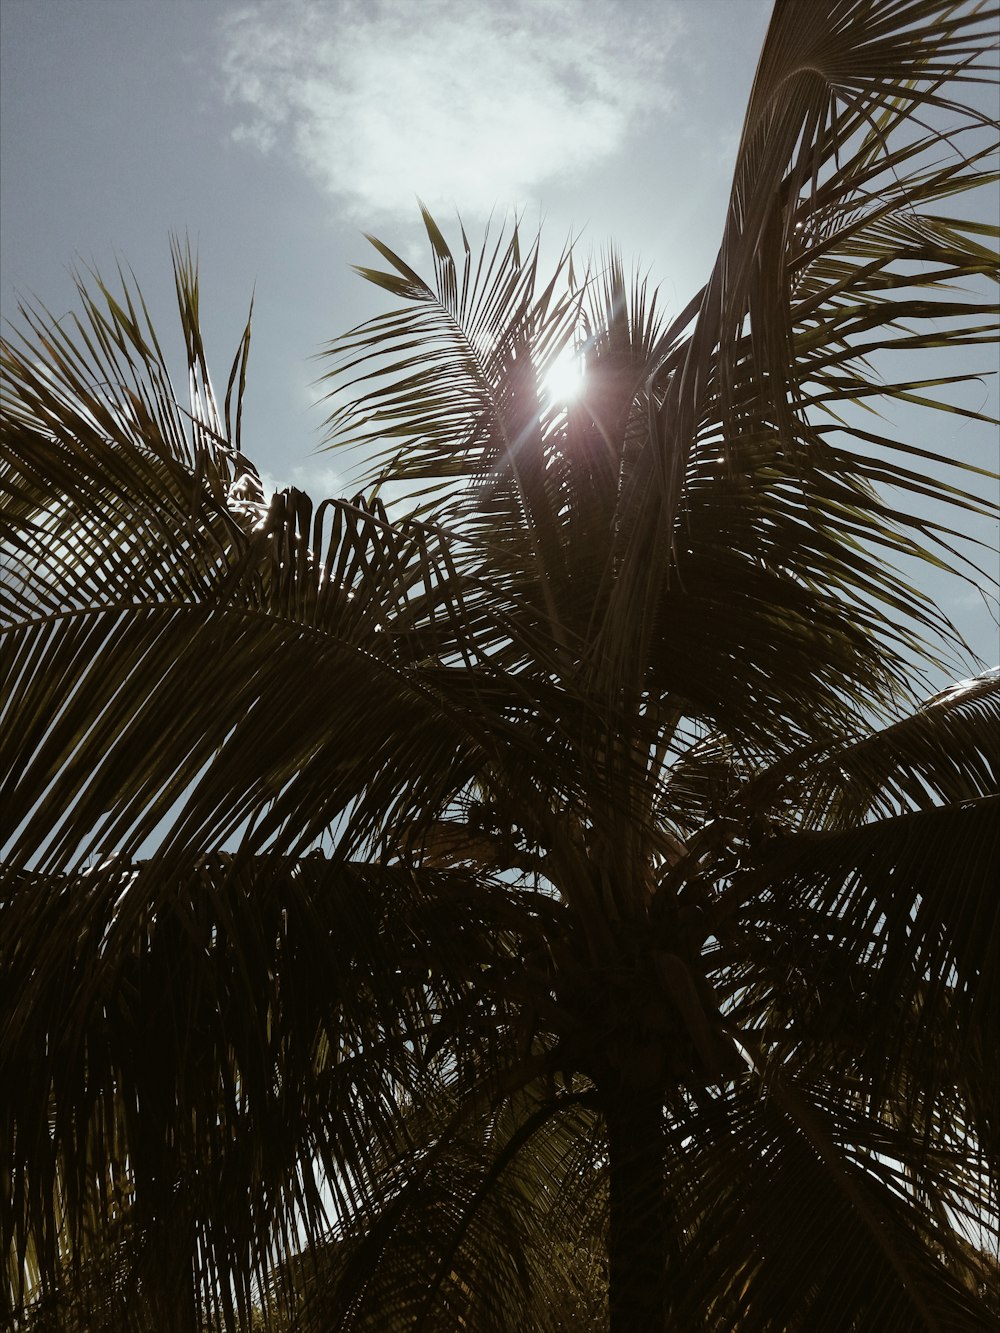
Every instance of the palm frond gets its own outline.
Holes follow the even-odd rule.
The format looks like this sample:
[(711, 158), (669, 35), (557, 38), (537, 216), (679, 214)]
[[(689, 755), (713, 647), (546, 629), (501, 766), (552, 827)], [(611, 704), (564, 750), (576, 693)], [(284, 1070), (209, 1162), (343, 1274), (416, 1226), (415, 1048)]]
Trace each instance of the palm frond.
[[(198, 292), (191, 273), (177, 269), (195, 395), (188, 440), (179, 408), (170, 416), (162, 359), (132, 321), (132, 297), (89, 308), (75, 348), (55, 329), (52, 359), (8, 348), (10, 411), (5, 421), (4, 592), (3, 804), (12, 863), (54, 869), (96, 852), (133, 854), (184, 797), (184, 808), (162, 839), (159, 856), (217, 848), (256, 819), (255, 845), (279, 835), (297, 847), (315, 840), (351, 811), (359, 838), (398, 800), (412, 812), (422, 801), (412, 782), (421, 753), (453, 789), (463, 784), (462, 764), (482, 742), (455, 734), (464, 679), (477, 713), (502, 677), (483, 666), (483, 652), (500, 633), (486, 634), (463, 670), (443, 667), (485, 612), (463, 602), (462, 583), (438, 537), (415, 526), (393, 529), (376, 503), (332, 501), (318, 507), (296, 492), (276, 497), (269, 508), (231, 488), (251, 476), (219, 429), (193, 321)], [(112, 411), (97, 383), (106, 371), (86, 359), (100, 335), (128, 359), (137, 390), (122, 390)], [(375, 756), (394, 795), (365, 779), (344, 783), (347, 771), (362, 753)], [(368, 697), (364, 714), (344, 700)], [(354, 804), (362, 793), (377, 816)], [(407, 730), (415, 742), (410, 758), (405, 752)], [(140, 406), (157, 403), (163, 420)]]
[[(766, 846), (742, 890), (754, 895), (741, 917), (744, 944), (721, 950), (726, 957), (740, 957), (728, 982), (751, 1027), (762, 1024), (780, 1057), (809, 1062), (847, 1061), (857, 1095), (877, 1106), (892, 1104), (913, 1128), (920, 1127), (928, 1153), (954, 1136), (954, 1148), (988, 1189), (995, 1190), (997, 1075), (989, 1054), (1000, 1039), (996, 947), (1000, 929), (996, 895), (998, 795), (873, 820), (854, 828), (792, 835)], [(997, 1212), (993, 1196), (981, 1204)]]
[(185, 1292), (220, 1326), (246, 1322), (255, 1291), (267, 1288), (274, 1266), (331, 1226), (350, 1230), (396, 1178), (384, 1168), (412, 1138), (402, 1108), (431, 1098), (443, 1055), (436, 1034), (452, 1008), (460, 1015), (445, 1027), (451, 1078), (477, 1060), (487, 1087), (506, 1044), (503, 987), (468, 997), (470, 985), (505, 970), (513, 953), (536, 948), (551, 900), (488, 890), (464, 873), (339, 864), (322, 857), (241, 859), (224, 856), (202, 860), (137, 910), (134, 899), (144, 868), (120, 860), (73, 876), (6, 876), (2, 912), (5, 1106), (2, 1121), (4, 1155), (14, 1169), (2, 1205), (16, 1300), (25, 1299), (16, 1275), (37, 1274), (43, 1304), (56, 1273), (63, 1272), (63, 1289), (100, 1299), (92, 1267), (119, 1253), (118, 1290), (160, 1313)]
[(791, 1082), (778, 1073), (761, 1090), (748, 1078), (668, 1114), (669, 1192), (677, 1227), (678, 1261), (670, 1283), (671, 1317), (680, 1325), (697, 1328), (824, 1329), (975, 1327), (988, 1317), (991, 1285), (997, 1281), (988, 1257), (956, 1235), (950, 1220), (929, 1205), (949, 1179), (961, 1183), (960, 1171), (942, 1155), (929, 1172), (940, 1177), (930, 1189), (926, 1160), (912, 1157), (913, 1135), (845, 1103), (842, 1087)]

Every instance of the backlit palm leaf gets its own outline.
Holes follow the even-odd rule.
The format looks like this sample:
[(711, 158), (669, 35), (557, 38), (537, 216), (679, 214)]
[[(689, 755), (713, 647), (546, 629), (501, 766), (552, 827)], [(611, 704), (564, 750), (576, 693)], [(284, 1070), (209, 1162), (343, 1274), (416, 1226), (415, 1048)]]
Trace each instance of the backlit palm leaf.
[[(72, 332), (30, 313), (27, 343), (5, 345), (1, 777), (9, 849), (2, 882), (4, 1142), (13, 1184), (2, 1200), (15, 1303), (36, 1298), (35, 1317), (170, 1326), (525, 1328), (585, 1327), (978, 1329), (989, 1316), (996, 1199), (996, 686), (986, 676), (901, 718), (899, 702), (920, 697), (920, 666), (958, 646), (947, 620), (918, 589), (920, 561), (956, 566), (967, 517), (985, 513), (980, 476), (948, 447), (921, 452), (869, 410), (888, 403), (978, 416), (949, 397), (964, 376), (945, 365), (897, 374), (894, 352), (975, 347), (994, 336), (985, 283), (996, 273), (991, 229), (953, 216), (957, 200), (990, 181), (973, 82), (984, 77), (996, 12), (932, 0), (780, 0), (751, 97), (719, 259), (704, 289), (669, 325), (612, 251), (579, 277), (568, 254), (543, 278), (539, 250), (514, 233), (456, 254), (426, 211), (433, 282), (375, 241), (386, 268), (366, 271), (397, 307), (333, 344), (331, 440), (377, 452), (371, 474), (395, 514), (404, 497), (419, 516), (393, 522), (373, 497), (315, 503), (293, 490), (266, 501), (238, 442), (248, 336), (242, 337), (221, 414), (211, 393), (190, 258), (175, 256), (192, 407), (181, 411), (141, 301), (102, 288)], [(549, 392), (547, 373), (570, 348), (586, 367), (579, 396), (564, 405)]]

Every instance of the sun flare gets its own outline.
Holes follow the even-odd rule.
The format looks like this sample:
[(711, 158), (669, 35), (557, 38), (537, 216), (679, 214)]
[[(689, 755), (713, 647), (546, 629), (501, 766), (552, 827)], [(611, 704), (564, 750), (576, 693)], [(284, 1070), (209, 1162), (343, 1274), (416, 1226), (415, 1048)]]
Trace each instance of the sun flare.
[(578, 349), (567, 346), (558, 355), (542, 376), (541, 383), (542, 394), (549, 404), (558, 407), (565, 406), (575, 401), (580, 395), (583, 389), (585, 380), (585, 366), (583, 357)]

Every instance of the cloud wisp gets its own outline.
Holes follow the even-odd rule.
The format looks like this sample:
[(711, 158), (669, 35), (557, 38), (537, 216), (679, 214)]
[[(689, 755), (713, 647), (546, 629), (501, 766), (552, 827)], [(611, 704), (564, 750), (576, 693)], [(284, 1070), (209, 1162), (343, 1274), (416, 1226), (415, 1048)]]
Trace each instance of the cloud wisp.
[(354, 0), (265, 0), (228, 13), (221, 25), (222, 94), (240, 117), (232, 136), (265, 152), (289, 152), (352, 220), (413, 214), (415, 196), (434, 210), (456, 207), (468, 218), (539, 202), (540, 188), (594, 168), (621, 148), (627, 136), (670, 101), (663, 65), (679, 24), (671, 6), (652, 5), (640, 25), (635, 18), (645, 10), (619, 0), (599, 8), (570, 0), (522, 0), (502, 6), (471, 0), (379, 0), (363, 4)]

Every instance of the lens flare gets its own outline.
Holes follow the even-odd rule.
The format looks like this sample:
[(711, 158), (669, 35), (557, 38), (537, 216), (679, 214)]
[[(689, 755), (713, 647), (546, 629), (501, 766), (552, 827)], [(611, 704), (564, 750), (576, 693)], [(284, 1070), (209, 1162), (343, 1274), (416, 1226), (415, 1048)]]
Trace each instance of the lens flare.
[(585, 380), (585, 366), (583, 357), (578, 349), (568, 346), (563, 349), (544, 373), (541, 380), (541, 388), (543, 396), (551, 406), (559, 407), (569, 405), (579, 397), (583, 389)]

